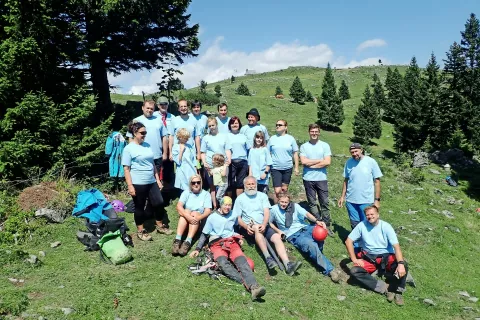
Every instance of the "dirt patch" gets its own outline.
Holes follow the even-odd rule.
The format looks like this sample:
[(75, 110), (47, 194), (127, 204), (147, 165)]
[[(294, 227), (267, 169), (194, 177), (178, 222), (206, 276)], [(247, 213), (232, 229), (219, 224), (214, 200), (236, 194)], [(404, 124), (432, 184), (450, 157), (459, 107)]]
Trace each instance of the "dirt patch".
[(20, 208), (25, 211), (34, 211), (38, 209), (46, 207), (48, 203), (52, 202), (60, 193), (56, 190), (56, 184), (53, 182), (43, 182), (38, 185), (33, 186), (27, 188), (23, 190), (17, 199), (17, 202)]

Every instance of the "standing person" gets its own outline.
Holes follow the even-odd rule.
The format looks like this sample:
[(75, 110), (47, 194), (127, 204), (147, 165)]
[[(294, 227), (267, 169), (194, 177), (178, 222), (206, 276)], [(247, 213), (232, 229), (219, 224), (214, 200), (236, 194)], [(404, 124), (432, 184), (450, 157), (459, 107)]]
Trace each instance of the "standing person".
[(267, 142), (269, 139), (269, 135), (267, 130), (265, 126), (259, 123), (260, 119), (260, 115), (257, 109), (256, 108), (252, 108), (249, 112), (246, 113), (246, 117), (248, 121), (248, 124), (243, 126), (240, 131), (240, 133), (244, 134), (247, 138), (248, 143), (250, 144), (248, 148), (251, 148), (251, 144), (253, 140), (255, 135), (258, 131), (262, 131), (264, 133), (265, 139)]
[[(174, 164), (172, 160), (170, 160), (170, 150), (167, 144), (167, 147), (163, 149), (163, 154), (166, 156), (163, 158), (162, 169), (160, 172), (160, 178), (163, 182), (167, 189), (172, 186), (171, 185), (174, 181), (175, 177)], [(171, 125), (171, 122), (174, 117), (171, 113), (168, 112), (168, 100), (164, 97), (160, 97), (158, 101), (158, 106), (159, 110), (154, 112), (153, 114), (161, 119), (169, 134), (169, 129)]]
[[(318, 124), (309, 124), (309, 132), (310, 140), (300, 146), (300, 160), (303, 166), (303, 182), (305, 189), (310, 212), (318, 219), (324, 222), (328, 228), (328, 232), (332, 237), (333, 233), (330, 229), (331, 223), (329, 207), (327, 173), (327, 168), (331, 163), (331, 150), (329, 144), (323, 141), (319, 140), (320, 128)], [(318, 210), (317, 201), (317, 195), (320, 207), (320, 211)]]
[(288, 132), (287, 121), (283, 120), (278, 120), (276, 123), (276, 135), (271, 137), (268, 143), (267, 148), (271, 154), (272, 160), (271, 175), (272, 173), (272, 180), (275, 193), (275, 202), (277, 202), (277, 195), (281, 192), (287, 192), (291, 179), (293, 169), (293, 165), (295, 165), (295, 175), (299, 175), (299, 170), (298, 166), (299, 162), (298, 155), (298, 146), (295, 139), (286, 132)]
[(218, 131), (220, 133), (227, 134), (230, 132), (229, 123), (231, 118), (227, 116), (228, 108), (227, 104), (225, 103), (221, 103), (217, 105), (218, 116), (215, 118), (217, 119)]
[(240, 134), (241, 122), (238, 117), (235, 116), (230, 119), (228, 126), (229, 131), (227, 138), (229, 142), (231, 154), (231, 163), (229, 167), (228, 178), (228, 183), (230, 190), (234, 193), (233, 197), (234, 199), (242, 193), (243, 193), (243, 181), (248, 174), (248, 163), (247, 159), (248, 151), (248, 144), (246, 136), (242, 134)]
[(228, 167), (225, 161), (225, 157), (220, 154), (215, 154), (212, 158), (213, 168), (211, 170), (213, 181), (216, 191), (216, 199), (219, 204), (222, 198), (223, 198), (228, 187), (228, 178), (227, 180), (228, 172)]
[(209, 132), (202, 140), (201, 149), (201, 158), (204, 165), (204, 186), (210, 190), (212, 202), (215, 210), (217, 208), (216, 197), (215, 195), (216, 191), (211, 170), (213, 169), (213, 163), (212, 159), (214, 154), (219, 154), (224, 155), (227, 166), (230, 164), (231, 154), (229, 145), (227, 141), (227, 135), (218, 132), (217, 121), (215, 117), (209, 117), (207, 121)]
[(184, 99), (180, 99), (178, 102), (178, 107), (179, 115), (173, 119), (169, 128), (169, 144), (170, 160), (173, 161), (172, 151), (173, 145), (178, 143), (176, 136), (176, 133), (179, 129), (184, 128), (190, 133), (190, 137), (187, 143), (192, 146), (195, 151), (197, 156), (197, 160), (200, 161), (200, 133), (197, 127), (197, 121), (193, 115), (189, 114), (188, 105), (187, 101)]
[[(172, 246), (172, 255), (177, 256), (175, 255), (185, 256), (191, 248), (192, 242), (195, 235), (199, 228), (200, 221), (207, 218), (211, 212), (212, 202), (209, 193), (202, 189), (202, 180), (200, 175), (196, 174), (189, 179), (189, 190), (183, 191), (178, 202), (176, 207), (179, 217), (176, 236)], [(186, 239), (182, 243), (182, 235), (188, 230)]]
[[(349, 235), (345, 243), (349, 255), (354, 265), (350, 270), (351, 276), (359, 282), (364, 287), (375, 292), (386, 295), (389, 302), (395, 301), (396, 305), (404, 305), (402, 293), (405, 291), (408, 268), (407, 264), (404, 260), (397, 236), (391, 225), (379, 218), (379, 212), (377, 206), (369, 206), (364, 209), (366, 219), (358, 224)], [(390, 285), (381, 280), (375, 279), (371, 274), (378, 269), (380, 275), (386, 274), (392, 275)], [(361, 241), (363, 244), (362, 250), (356, 254), (354, 248), (354, 242)]]
[(262, 131), (258, 131), (255, 135), (253, 139), (253, 145), (248, 154), (249, 176), (254, 176), (257, 180), (257, 190), (263, 193), (268, 194), (268, 183), (272, 161), (270, 153), (266, 147), (265, 135)]
[(196, 175), (196, 155), (194, 150), (192, 146), (188, 142), (190, 137), (190, 133), (185, 128), (181, 128), (176, 133), (178, 144), (174, 145), (172, 149), (173, 160), (174, 160), (176, 164), (175, 187), (183, 191), (189, 190), (189, 183), (190, 177)]
[(163, 204), (163, 198), (161, 192), (163, 185), (159, 178), (154, 161), (154, 154), (149, 144), (145, 142), (145, 137), (147, 133), (145, 126), (140, 122), (136, 122), (131, 124), (128, 130), (133, 137), (133, 141), (126, 146), (122, 155), (122, 164), (124, 168), (126, 182), (128, 186), (128, 192), (131, 195), (135, 205), (134, 218), (137, 229), (137, 237), (141, 240), (146, 241), (153, 240), (144, 227), (144, 223), (148, 217), (145, 212), (145, 208), (147, 197), (152, 208), (155, 216), (157, 229), (163, 226), (163, 217), (160, 208)]
[(361, 144), (357, 143), (353, 143), (350, 147), (351, 158), (347, 160), (344, 169), (344, 180), (342, 194), (338, 201), (338, 206), (341, 208), (345, 202), (352, 229), (354, 229), (356, 225), (365, 220), (364, 209), (369, 206), (374, 205), (378, 208), (380, 207), (380, 179), (383, 175), (376, 161), (372, 158), (363, 154), (363, 150)]
[(201, 113), (202, 109), (202, 103), (198, 101), (194, 101), (193, 103), (192, 101), (191, 108), (192, 114), (197, 121), (197, 132), (198, 130), (200, 136), (200, 140), (203, 138), (206, 133), (207, 127), (207, 116)]

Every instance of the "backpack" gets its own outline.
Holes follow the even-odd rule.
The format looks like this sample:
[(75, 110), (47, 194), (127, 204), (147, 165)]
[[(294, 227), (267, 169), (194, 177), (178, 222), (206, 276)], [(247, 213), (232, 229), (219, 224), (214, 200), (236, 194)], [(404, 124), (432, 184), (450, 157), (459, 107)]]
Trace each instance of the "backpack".
[(130, 250), (127, 248), (122, 240), (120, 230), (116, 230), (118, 231), (105, 233), (98, 242), (98, 246), (100, 247), (100, 257), (106, 262), (116, 265), (125, 263), (131, 260), (132, 256)]
[(87, 232), (81, 231), (77, 231), (77, 238), (81, 243), (85, 245), (85, 251), (96, 251), (100, 249), (99, 245), (97, 243), (104, 235), (110, 232), (114, 232), (119, 231), (121, 239), (125, 245), (133, 247), (133, 243), (132, 239), (127, 232), (129, 229), (126, 223), (124, 218), (117, 217), (112, 219), (106, 220), (102, 220), (97, 223), (91, 222), (87, 220), (85, 223), (85, 225), (88, 230)]

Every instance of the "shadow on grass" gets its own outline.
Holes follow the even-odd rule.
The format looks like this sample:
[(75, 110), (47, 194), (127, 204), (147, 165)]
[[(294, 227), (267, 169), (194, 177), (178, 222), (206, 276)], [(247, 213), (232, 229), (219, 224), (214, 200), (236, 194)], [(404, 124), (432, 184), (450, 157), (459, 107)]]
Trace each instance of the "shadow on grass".
[(333, 226), (335, 231), (338, 235), (342, 242), (345, 243), (345, 242), (347, 238), (350, 233), (351, 232), (342, 226), (336, 223), (333, 223)]
[(318, 126), (319, 124), (322, 130), (337, 133), (342, 133), (342, 131), (340, 127), (334, 126), (322, 125), (322, 124), (317, 122)]
[(396, 153), (389, 150), (386, 150), (386, 149), (382, 151), (382, 156), (388, 159), (396, 159), (394, 158), (398, 155)]
[(471, 198), (477, 201), (480, 201), (480, 164), (476, 163), (474, 168), (465, 169), (461, 170), (459, 169), (455, 170), (455, 174), (451, 176), (457, 181), (463, 180), (461, 181), (466, 181), (468, 185), (466, 189), (465, 188), (465, 193)]

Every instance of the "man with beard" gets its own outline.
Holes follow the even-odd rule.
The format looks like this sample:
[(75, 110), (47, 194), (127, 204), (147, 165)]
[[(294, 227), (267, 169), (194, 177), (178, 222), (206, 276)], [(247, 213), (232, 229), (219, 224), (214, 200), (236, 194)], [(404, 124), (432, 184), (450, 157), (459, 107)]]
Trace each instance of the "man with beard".
[(357, 143), (353, 143), (350, 147), (351, 158), (346, 162), (343, 175), (345, 179), (343, 185), (342, 194), (338, 201), (338, 206), (342, 208), (345, 201), (352, 229), (361, 222), (365, 220), (365, 216), (364, 211), (366, 207), (373, 205), (380, 209), (380, 179), (383, 175), (376, 161), (370, 157), (364, 155), (361, 144)]

